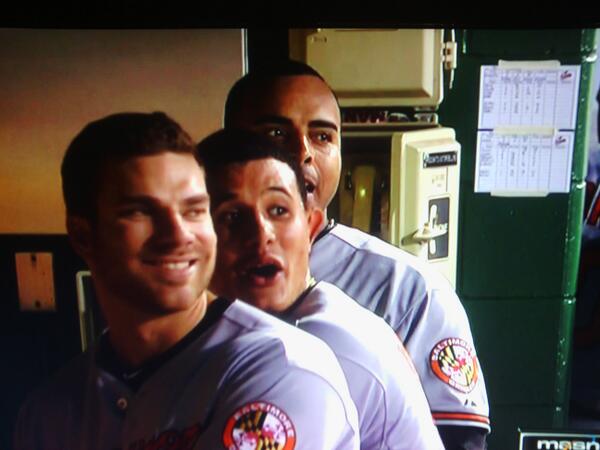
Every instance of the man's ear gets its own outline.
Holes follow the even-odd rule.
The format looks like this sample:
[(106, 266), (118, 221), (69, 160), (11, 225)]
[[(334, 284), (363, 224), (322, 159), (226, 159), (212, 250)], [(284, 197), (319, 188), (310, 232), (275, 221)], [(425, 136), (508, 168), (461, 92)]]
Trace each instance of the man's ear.
[(66, 220), (66, 226), (70, 242), (76, 252), (87, 261), (87, 259), (91, 252), (91, 226), (89, 220), (82, 217), (69, 215)]
[(309, 208), (307, 212), (307, 216), (309, 229), (310, 242), (313, 243), (316, 237), (323, 228), (323, 222), (325, 218), (324, 212), (318, 208)]

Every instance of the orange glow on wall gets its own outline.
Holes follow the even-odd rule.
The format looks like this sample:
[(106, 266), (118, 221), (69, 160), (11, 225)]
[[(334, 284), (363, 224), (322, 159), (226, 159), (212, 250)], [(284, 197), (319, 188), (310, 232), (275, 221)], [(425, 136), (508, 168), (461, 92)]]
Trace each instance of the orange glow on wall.
[(63, 153), (71, 140), (88, 122), (118, 111), (164, 111), (180, 123), (196, 140), (221, 127), (224, 101), (229, 88), (242, 75), (242, 55), (241, 30), (34, 30), (0, 29), (0, 79), (3, 95), (0, 112), (0, 233), (40, 234), (65, 232), (59, 169)]

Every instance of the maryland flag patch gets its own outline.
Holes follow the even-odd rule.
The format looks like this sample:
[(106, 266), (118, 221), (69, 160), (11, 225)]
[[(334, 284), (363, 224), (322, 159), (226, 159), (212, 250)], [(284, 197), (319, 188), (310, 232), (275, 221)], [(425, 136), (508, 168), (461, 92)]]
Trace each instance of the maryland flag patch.
[(296, 435), (293, 424), (285, 412), (270, 403), (264, 402), (252, 402), (241, 407), (228, 419), (223, 434), (223, 443), (228, 450), (291, 450), (295, 449)]
[(431, 368), (435, 375), (444, 382), (459, 391), (464, 393), (468, 393), (472, 391), (476, 384), (478, 376), (478, 365), (475, 353), (471, 346), (465, 340), (458, 338), (447, 338), (437, 343), (432, 350), (430, 356), (430, 362)]

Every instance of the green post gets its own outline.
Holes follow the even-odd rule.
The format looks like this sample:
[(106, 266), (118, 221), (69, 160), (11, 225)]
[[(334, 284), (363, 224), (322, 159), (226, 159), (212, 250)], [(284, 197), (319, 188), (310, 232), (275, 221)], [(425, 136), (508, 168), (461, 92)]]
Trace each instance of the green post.
[[(580, 247), (588, 125), (587, 114), (590, 98), (592, 63), (591, 55), (595, 54), (595, 30), (561, 30), (468, 30), (457, 33), (459, 53), (453, 89), (446, 92), (439, 112), (441, 124), (456, 129), (457, 140), (462, 144), (462, 154), (457, 291), (467, 310), (485, 377), (489, 396), (492, 431), (489, 441), (489, 450), (500, 450), (517, 448), (517, 428), (559, 428), (567, 425), (569, 393), (568, 378)], [(480, 66), (497, 65), (499, 61), (557, 60), (563, 65), (581, 65), (581, 74), (570, 193), (566, 194), (554, 193), (544, 197), (495, 197), (485, 193), (474, 193)]]

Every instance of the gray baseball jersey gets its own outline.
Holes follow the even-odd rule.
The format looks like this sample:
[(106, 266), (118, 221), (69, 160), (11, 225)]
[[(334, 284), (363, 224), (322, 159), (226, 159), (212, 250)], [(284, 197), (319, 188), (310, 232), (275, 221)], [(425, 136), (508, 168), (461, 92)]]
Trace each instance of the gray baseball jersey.
[(481, 427), (489, 431), (489, 408), (483, 375), (476, 354), (466, 312), (448, 281), (440, 274), (425, 263), (404, 251), (357, 229), (336, 224), (318, 239), (312, 248), (310, 264), (312, 274), (318, 280), (325, 280), (337, 286), (353, 299), (383, 318), (396, 331), (412, 358), (422, 383), (436, 425), (467, 426)]
[(49, 383), (28, 400), (21, 410), (15, 438), (16, 450), (29, 449), (139, 450), (144, 449), (274, 449), (281, 450), (304, 449), (359, 449), (357, 414), (340, 366), (330, 349), (320, 340), (241, 302), (233, 302), (210, 327), (157, 369), (135, 390), (96, 364), (97, 348), (78, 358)]
[(325, 282), (319, 282), (300, 299), (283, 318), (326, 342), (332, 349), (339, 361), (346, 377), (351, 395), (358, 410), (361, 450), (378, 450), (383, 449), (406, 450), (445, 449), (436, 428), (417, 374), (409, 357), (395, 333), (382, 319), (361, 306), (335, 286)]

